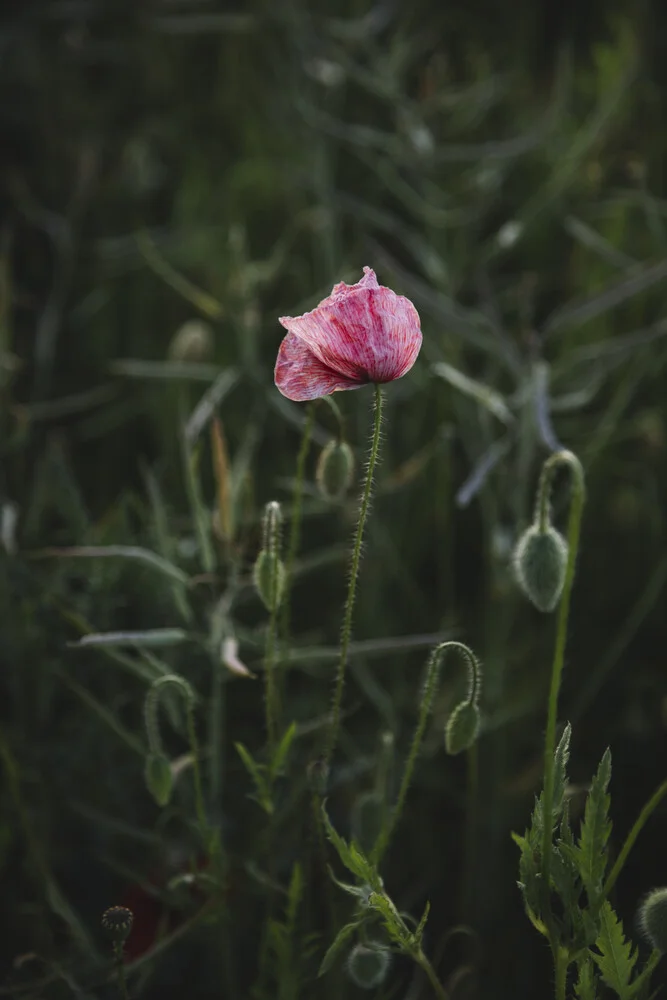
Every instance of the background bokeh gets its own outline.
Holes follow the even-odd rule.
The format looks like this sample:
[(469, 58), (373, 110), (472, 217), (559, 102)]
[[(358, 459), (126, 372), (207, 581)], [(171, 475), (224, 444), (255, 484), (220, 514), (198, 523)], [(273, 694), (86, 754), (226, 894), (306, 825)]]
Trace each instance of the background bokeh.
[[(577, 452), (585, 468), (588, 493), (560, 715), (573, 721), (573, 808), (607, 744), (613, 752), (612, 807), (615, 849), (667, 769), (667, 676), (665, 672), (667, 259), (666, 112), (667, 21), (657, 2), (558, 4), (378, 0), (267, 0), (234, 5), (212, 0), (28, 0), (8, 6), (0, 28), (2, 215), (0, 226), (0, 700), (2, 771), (0, 790), (0, 962), (15, 995), (55, 960), (64, 970), (43, 996), (82, 996), (77, 959), (98, 936), (99, 913), (156, 868), (175, 819), (160, 819), (143, 786), (141, 751), (144, 678), (102, 652), (68, 647), (82, 632), (167, 627), (177, 623), (168, 585), (149, 570), (123, 561), (40, 558), (46, 547), (125, 544), (158, 548), (162, 510), (173, 557), (192, 575), (198, 566), (181, 453), (181, 426), (212, 386), (227, 445), (246, 573), (258, 550), (261, 506), (273, 498), (289, 507), (304, 412), (273, 387), (272, 370), (282, 331), (276, 317), (310, 309), (338, 280), (356, 281), (367, 263), (388, 286), (412, 298), (422, 317), (424, 349), (411, 375), (389, 388), (383, 452), (362, 571), (346, 717), (330, 808), (346, 833), (360, 795), (372, 785), (383, 732), (394, 734), (396, 770), (411, 736), (426, 650), (441, 635), (469, 641), (485, 667), (484, 729), (479, 746), (479, 796), (467, 801), (465, 762), (445, 758), (440, 732), (460, 680), (449, 672), (384, 879), (399, 906), (416, 914), (431, 900), (430, 945), (440, 950), (448, 928), (466, 922), (476, 935), (443, 959), (443, 973), (474, 961), (476, 975), (462, 977), (457, 996), (524, 998), (550, 994), (549, 954), (522, 911), (512, 830), (524, 830), (538, 782), (554, 621), (527, 606), (511, 579), (510, 549), (530, 517), (540, 462), (559, 443)], [(303, 729), (326, 713), (356, 499), (329, 505), (313, 486), (316, 454), (335, 429), (329, 411), (320, 407), (307, 471), (303, 555), (294, 595), (295, 654), (289, 673), (290, 708)], [(262, 688), (225, 674), (227, 750), (220, 821), (234, 850), (259, 818), (232, 743), (261, 744)], [(641, 894), (667, 880), (665, 809), (652, 820), (617, 887), (616, 903), (630, 930)], [(204, 935), (168, 954), (155, 995), (197, 997), (220, 996)], [(259, 910), (242, 870), (233, 897), (244, 983), (250, 980)], [(236, 608), (241, 657), (260, 672), (264, 613), (247, 585)], [(371, 392), (337, 397), (360, 469), (368, 436)], [(173, 338), (192, 319), (208, 324), (211, 350), (184, 364)], [(159, 656), (207, 691), (201, 652), (180, 646)], [(202, 496), (213, 507), (215, 488), (208, 435), (203, 430), (197, 457)], [(404, 996), (410, 973), (398, 962), (387, 996)], [(317, 748), (317, 727), (299, 743), (301, 772)], [(555, 494), (555, 518), (562, 527), (568, 491)], [(324, 979), (302, 995), (335, 996)]]

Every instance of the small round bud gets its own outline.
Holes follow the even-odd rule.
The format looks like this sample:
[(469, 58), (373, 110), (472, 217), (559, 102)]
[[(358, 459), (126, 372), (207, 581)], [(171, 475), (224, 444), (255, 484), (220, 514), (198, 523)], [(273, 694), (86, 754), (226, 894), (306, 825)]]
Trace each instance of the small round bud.
[(447, 722), (445, 730), (445, 747), (448, 754), (455, 755), (470, 748), (474, 743), (478, 735), (480, 723), (480, 712), (476, 703), (472, 701), (464, 701), (455, 707)]
[(261, 549), (253, 570), (253, 578), (255, 587), (259, 596), (267, 609), (271, 611), (279, 606), (284, 589), (285, 579), (285, 569), (281, 560), (272, 556), (266, 549)]
[(352, 482), (354, 467), (354, 458), (350, 446), (344, 441), (330, 440), (321, 453), (316, 467), (316, 481), (322, 495), (329, 500), (339, 500), (346, 493)]
[(349, 953), (346, 967), (349, 977), (353, 983), (362, 989), (373, 989), (382, 984), (385, 979), (391, 963), (391, 954), (388, 948), (378, 942), (357, 943)]
[(147, 788), (157, 804), (161, 807), (166, 806), (170, 800), (173, 786), (173, 776), (169, 760), (164, 754), (151, 752), (147, 756), (145, 764), (145, 780)]
[(119, 945), (125, 942), (131, 931), (133, 923), (133, 914), (131, 910), (122, 906), (113, 906), (105, 911), (102, 916), (101, 921), (102, 926), (108, 937), (113, 944)]
[(515, 551), (514, 562), (518, 583), (531, 602), (542, 612), (554, 611), (563, 589), (568, 553), (567, 543), (560, 533), (549, 524), (543, 533), (537, 524), (533, 524), (520, 538)]
[(329, 768), (327, 762), (322, 756), (308, 763), (307, 770), (307, 776), (310, 789), (313, 793), (321, 797), (326, 795), (329, 776)]
[(213, 332), (209, 324), (201, 320), (193, 319), (186, 322), (176, 331), (169, 346), (168, 355), (170, 360), (178, 362), (193, 363), (201, 363), (209, 360), (213, 352)]
[(651, 891), (644, 900), (639, 910), (639, 920), (642, 930), (654, 949), (663, 953), (667, 953), (667, 888), (662, 887)]
[(351, 829), (354, 839), (360, 846), (364, 852), (368, 853), (376, 842), (382, 828), (384, 813), (384, 803), (382, 795), (376, 791), (368, 791), (358, 796), (353, 804), (351, 818)]

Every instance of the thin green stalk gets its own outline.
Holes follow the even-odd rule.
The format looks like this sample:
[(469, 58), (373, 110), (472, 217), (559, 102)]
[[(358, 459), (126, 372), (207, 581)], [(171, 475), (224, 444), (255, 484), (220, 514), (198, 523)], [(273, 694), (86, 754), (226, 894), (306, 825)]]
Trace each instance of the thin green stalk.
[(193, 701), (188, 698), (186, 706), (186, 722), (188, 738), (191, 750), (195, 796), (195, 808), (202, 837), (209, 853), (211, 849), (211, 837), (205, 808), (199, 751), (195, 722)]
[(608, 897), (614, 886), (623, 868), (633, 846), (644, 826), (661, 801), (667, 794), (667, 780), (659, 786), (643, 808), (628, 835), (612, 869), (605, 883), (603, 893), (604, 898)]
[(438, 1000), (449, 1000), (449, 995), (440, 982), (430, 961), (420, 948), (418, 953), (414, 956), (416, 962), (425, 973), (429, 981)]
[(566, 993), (567, 973), (569, 965), (569, 955), (567, 951), (561, 947), (558, 947), (555, 958), (555, 1000), (566, 1000)]
[(374, 472), (379, 451), (383, 401), (382, 385), (375, 384), (374, 429), (365, 482), (362, 495), (353, 549), (348, 589), (344, 612), (339, 662), (333, 697), (331, 720), (328, 742), (324, 757), (325, 765), (329, 766), (338, 738), (342, 698), (351, 634), (352, 622), (364, 529), (372, 492)]
[[(558, 700), (564, 662), (571, 596), (575, 572), (585, 494), (583, 470), (579, 461), (573, 453), (565, 451), (553, 454), (545, 464), (540, 485), (540, 511), (544, 507), (551, 477), (556, 467), (565, 463), (569, 466), (572, 477), (572, 491), (567, 539), (568, 543), (568, 555), (564, 583), (559, 608), (548, 707), (544, 760), (543, 838), (542, 845), (542, 880), (545, 896), (545, 914), (548, 918), (548, 905), (550, 878), (550, 866), (553, 830), (552, 826), (556, 732)], [(552, 940), (552, 949), (556, 946)]]
[[(277, 617), (278, 603), (274, 593), (266, 637), (264, 668), (265, 672), (266, 694), (267, 733), (270, 759), (273, 760), (273, 756), (278, 740), (279, 720), (280, 712), (279, 697), (276, 680)], [(274, 571), (272, 575), (275, 582), (277, 576), (277, 570), (276, 566), (278, 559), (277, 554), (274, 554)]]
[(284, 593), (282, 605), (281, 634), (283, 641), (288, 642), (291, 625), (291, 589), (295, 562), (299, 547), (302, 512), (302, 502), (306, 463), (310, 448), (315, 416), (315, 406), (311, 403), (307, 408), (300, 447), (297, 458), (296, 475), (292, 500), (292, 510), (289, 539), (285, 569), (285, 576)]
[(122, 1000), (129, 1000), (129, 995), (127, 985), (123, 955), (123, 947), (121, 943), (114, 946), (114, 955), (116, 968), (117, 972), (119, 991)]

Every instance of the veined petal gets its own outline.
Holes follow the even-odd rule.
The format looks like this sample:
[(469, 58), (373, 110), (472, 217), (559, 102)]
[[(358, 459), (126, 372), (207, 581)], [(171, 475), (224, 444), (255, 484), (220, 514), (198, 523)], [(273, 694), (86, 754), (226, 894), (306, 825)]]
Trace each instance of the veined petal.
[(410, 300), (377, 283), (376, 276), (370, 268), (364, 268), (364, 277), (355, 285), (337, 284), (330, 295), (313, 310), (299, 317), (283, 317), (279, 320), (285, 328), (301, 340), (326, 367), (353, 381), (388, 382), (400, 377), (412, 367), (420, 350), (422, 339), (419, 316)]
[(368, 380), (364, 378), (358, 379), (347, 378), (321, 361), (297, 335), (288, 332), (280, 346), (274, 372), (275, 384), (282, 394), (293, 401), (305, 401), (328, 395), (334, 391), (358, 388)]

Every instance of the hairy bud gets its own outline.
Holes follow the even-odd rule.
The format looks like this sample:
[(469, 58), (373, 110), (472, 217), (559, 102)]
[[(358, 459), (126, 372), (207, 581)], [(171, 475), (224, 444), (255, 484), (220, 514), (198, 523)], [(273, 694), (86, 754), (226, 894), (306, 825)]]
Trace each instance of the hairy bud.
[(145, 780), (148, 790), (159, 807), (165, 807), (170, 800), (173, 786), (173, 777), (169, 760), (164, 754), (151, 752), (147, 756), (145, 764)]
[(515, 551), (514, 562), (518, 583), (531, 602), (541, 611), (550, 612), (554, 610), (560, 598), (564, 583), (568, 552), (567, 543), (560, 533), (551, 525), (547, 525), (543, 532), (537, 524), (532, 524), (520, 538)]
[(454, 708), (447, 722), (445, 730), (445, 747), (448, 754), (455, 755), (469, 749), (474, 743), (478, 735), (480, 723), (480, 712), (476, 703), (472, 701), (463, 701)]
[(391, 954), (388, 948), (378, 942), (357, 943), (348, 955), (346, 970), (353, 983), (362, 989), (373, 989), (382, 984), (385, 979), (391, 963)]
[(322, 495), (329, 500), (338, 500), (346, 493), (352, 482), (354, 467), (354, 460), (352, 450), (346, 442), (332, 439), (321, 452), (316, 469), (316, 481)]
[(195, 363), (201, 363), (209, 360), (213, 352), (213, 333), (209, 324), (201, 320), (193, 319), (186, 322), (177, 330), (172, 339), (168, 351), (169, 359), (176, 362)]
[(653, 889), (645, 898), (640, 908), (639, 915), (639, 920), (642, 930), (654, 949), (663, 953), (667, 953), (667, 887)]

